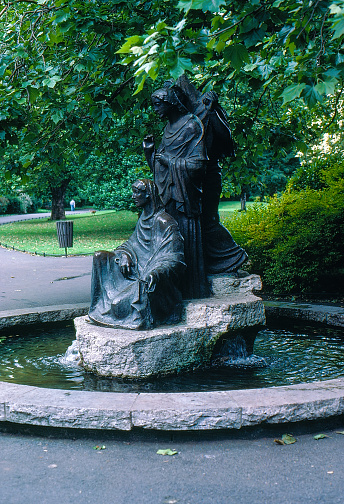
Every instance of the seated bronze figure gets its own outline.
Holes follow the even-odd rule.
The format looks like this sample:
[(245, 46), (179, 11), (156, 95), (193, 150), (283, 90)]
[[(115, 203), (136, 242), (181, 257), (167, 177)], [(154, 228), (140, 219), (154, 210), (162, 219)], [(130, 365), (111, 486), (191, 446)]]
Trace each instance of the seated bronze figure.
[(179, 286), (181, 277), (185, 269), (183, 240), (176, 222), (162, 207), (153, 181), (146, 179), (135, 181), (132, 187), (134, 202), (143, 210), (132, 236), (113, 252), (101, 251), (95, 253), (93, 262), (92, 279), (92, 297), (89, 318), (97, 324), (126, 329), (148, 329), (161, 324), (178, 322), (180, 313), (182, 297)]

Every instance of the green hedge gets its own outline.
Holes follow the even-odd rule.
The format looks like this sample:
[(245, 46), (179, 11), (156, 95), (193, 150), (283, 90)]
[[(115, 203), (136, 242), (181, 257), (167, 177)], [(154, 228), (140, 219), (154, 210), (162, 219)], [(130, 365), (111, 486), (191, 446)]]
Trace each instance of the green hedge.
[(80, 180), (72, 182), (68, 188), (66, 196), (67, 204), (73, 196), (78, 206), (81, 205), (90, 204), (99, 209), (132, 210), (136, 208), (132, 200), (132, 183), (138, 178), (151, 177), (150, 172), (144, 170), (142, 156), (128, 155), (123, 151), (119, 151), (109, 156), (103, 156), (99, 157), (94, 155), (90, 156), (84, 164), (78, 171), (83, 175), (79, 175)]
[(328, 177), (329, 186), (317, 191), (309, 188), (297, 191), (291, 189), (279, 197), (275, 196), (265, 207), (255, 205), (244, 213), (236, 213), (225, 220), (225, 224), (235, 238), (248, 252), (250, 260), (249, 269), (262, 276), (265, 291), (281, 294), (308, 292), (318, 293), (322, 291), (333, 292), (344, 291), (344, 180), (341, 174), (333, 178)]
[(32, 213), (36, 211), (39, 206), (39, 200), (31, 197), (25, 193), (20, 193), (14, 196), (12, 195), (0, 196), (0, 214), (21, 214)]

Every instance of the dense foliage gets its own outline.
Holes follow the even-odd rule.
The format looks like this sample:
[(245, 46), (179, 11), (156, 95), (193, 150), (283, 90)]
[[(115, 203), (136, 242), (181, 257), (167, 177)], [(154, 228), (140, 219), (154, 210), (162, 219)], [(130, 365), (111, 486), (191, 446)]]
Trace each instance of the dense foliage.
[(344, 276), (344, 162), (332, 166), (332, 170), (322, 170), (319, 177), (322, 181), (322, 188), (317, 190), (308, 186), (298, 189), (289, 188), (282, 196), (272, 198), (267, 206), (257, 205), (248, 209), (246, 213), (237, 214), (232, 218), (226, 219), (226, 224), (240, 244), (246, 249), (250, 257), (250, 269), (262, 275), (265, 290), (280, 294), (307, 292), (318, 293), (323, 290), (329, 292), (343, 292)]
[[(74, 175), (69, 166), (82, 165), (91, 152), (101, 153), (110, 136), (113, 140), (113, 149), (127, 142), (132, 150), (139, 152), (142, 137), (149, 131), (159, 136), (163, 125), (153, 115), (149, 105), (149, 96), (153, 87), (159, 86), (165, 78), (176, 78), (184, 72), (203, 90), (212, 88), (220, 94), (222, 103), (227, 110), (237, 147), (237, 159), (225, 162), (223, 171), (227, 195), (238, 193), (246, 186), (281, 190), (283, 177), (289, 174), (291, 165), (280, 162), (317, 142), (325, 132), (341, 134), (340, 115), (342, 100), (344, 53), (342, 46), (344, 30), (344, 4), (342, 0), (247, 0), (164, 0), (127, 1), (115, 0), (26, 0), (6, 3), (0, 11), (0, 153), (4, 158), (1, 168), (8, 178), (18, 173), (26, 181), (29, 176), (36, 186), (41, 172), (45, 177), (54, 201), (63, 199)], [(270, 184), (270, 173), (278, 184)], [(62, 206), (56, 205), (56, 219)]]
[(132, 201), (132, 193), (131, 186), (133, 182), (139, 178), (146, 178), (152, 176), (143, 170), (143, 165), (141, 156), (129, 154), (123, 149), (116, 151), (106, 156), (104, 155), (100, 156), (92, 155), (79, 167), (74, 167), (78, 173), (75, 178), (69, 186), (67, 193), (67, 201), (73, 197), (78, 204), (90, 204), (96, 208), (101, 209), (132, 210), (136, 208)]
[(39, 208), (40, 201), (34, 198), (23, 192), (20, 192), (16, 195), (12, 195), (0, 196), (0, 214), (23, 214), (35, 212)]

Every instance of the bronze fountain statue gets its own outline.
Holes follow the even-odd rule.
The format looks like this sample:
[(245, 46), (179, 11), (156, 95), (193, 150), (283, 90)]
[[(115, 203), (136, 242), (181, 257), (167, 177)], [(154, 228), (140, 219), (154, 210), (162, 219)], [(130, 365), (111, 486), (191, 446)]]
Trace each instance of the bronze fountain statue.
[(200, 94), (183, 76), (175, 83), (168, 80), (163, 87), (152, 94), (153, 107), (158, 114), (168, 120), (160, 145), (156, 149), (153, 136), (144, 138), (143, 146), (147, 162), (153, 173), (154, 182), (148, 180), (138, 181), (133, 185), (133, 198), (143, 211), (134, 233), (128, 241), (113, 252), (97, 252), (94, 257), (92, 280), (92, 300), (89, 316), (93, 322), (110, 326), (137, 329), (148, 328), (177, 319), (181, 299), (198, 299), (210, 297), (208, 274), (235, 272), (247, 258), (245, 251), (235, 243), (227, 229), (220, 223), (218, 211), (221, 187), (220, 157), (234, 155), (234, 145), (224, 111), (220, 106), (215, 93)]
[(258, 275), (235, 274), (247, 258), (245, 251), (237, 245), (219, 219), (218, 208), (221, 191), (220, 158), (234, 154), (234, 147), (225, 113), (220, 106), (215, 92), (200, 94), (184, 76), (176, 82), (169, 82), (151, 95), (154, 110), (168, 121), (160, 145), (156, 148), (153, 136), (144, 138), (143, 146), (146, 158), (154, 179), (137, 180), (133, 185), (133, 199), (142, 212), (133, 235), (113, 252), (97, 251), (94, 256), (92, 275), (92, 299), (88, 319), (75, 320), (83, 365), (89, 370), (104, 375), (138, 378), (177, 372), (208, 363), (218, 344), (240, 332), (250, 331), (249, 341), (253, 342), (252, 335), (265, 318), (263, 303), (251, 292), (261, 286)]

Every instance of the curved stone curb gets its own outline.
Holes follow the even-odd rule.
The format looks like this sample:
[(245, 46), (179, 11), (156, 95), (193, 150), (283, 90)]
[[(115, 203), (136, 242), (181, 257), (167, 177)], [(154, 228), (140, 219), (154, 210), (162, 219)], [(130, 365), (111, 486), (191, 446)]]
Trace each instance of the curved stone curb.
[(268, 315), (283, 317), (289, 317), (302, 320), (316, 322), (324, 323), (328, 325), (339, 327), (344, 327), (344, 308), (335, 306), (321, 305), (315, 305), (308, 303), (303, 303), (264, 301), (265, 308)]
[[(344, 377), (326, 381), (270, 388), (190, 393), (129, 393), (93, 392), (51, 389), (0, 382), (0, 421), (20, 424), (67, 428), (117, 430), (129, 431), (134, 428), (165, 430), (191, 430), (234, 429), (266, 423), (284, 423), (319, 419), (344, 414)], [(87, 311), (86, 305), (73, 306), (65, 305), (29, 310), (17, 310), (13, 312), (0, 313), (0, 322), (8, 324), (0, 327), (21, 324), (26, 324), (29, 316), (36, 322), (59, 320), (64, 320), (75, 316), (75, 310)], [(325, 313), (328, 307), (319, 306), (318, 314)], [(341, 325), (339, 318), (332, 319), (332, 325)], [(305, 319), (325, 322), (320, 316), (317, 318)], [(330, 307), (342, 316), (340, 308)], [(289, 310), (286, 316), (296, 316)], [(314, 312), (317, 307), (309, 305)]]
[(0, 311), (0, 329), (8, 328), (19, 325), (25, 325), (42, 323), (63, 321), (73, 319), (87, 314), (89, 309), (89, 304), (83, 303), (68, 305), (60, 305), (29, 308), (7, 311)]
[(189, 430), (234, 429), (266, 423), (282, 423), (325, 418), (344, 413), (344, 378), (315, 383), (247, 390), (188, 393), (132, 393), (90, 392), (49, 389), (0, 382), (0, 421), (41, 426), (65, 428), (116, 430), (128, 431), (136, 427), (147, 429), (180, 431)]

